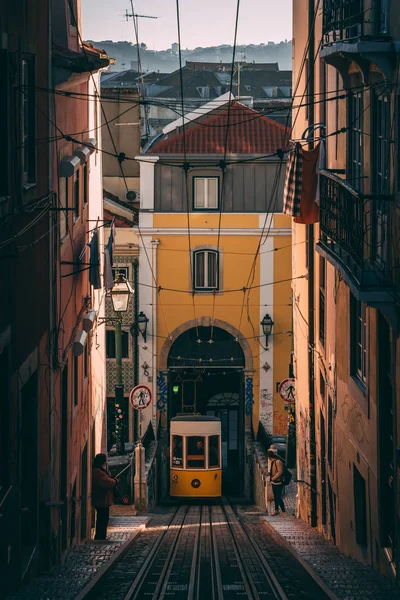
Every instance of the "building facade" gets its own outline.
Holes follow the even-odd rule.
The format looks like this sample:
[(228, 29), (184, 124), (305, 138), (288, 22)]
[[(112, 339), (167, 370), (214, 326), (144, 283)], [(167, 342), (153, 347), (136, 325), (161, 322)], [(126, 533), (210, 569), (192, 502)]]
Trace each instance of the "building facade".
[[(291, 348), (291, 234), (289, 218), (282, 214), (282, 195), (284, 166), (274, 153), (284, 143), (285, 127), (233, 101), (218, 110), (210, 104), (209, 113), (192, 120), (183, 132), (181, 121), (169, 127), (164, 137), (139, 158), (141, 171), (140, 250), (140, 308), (149, 318), (147, 342), (139, 341), (139, 362), (148, 364), (147, 373), (141, 373), (141, 382), (151, 386), (154, 401), (145, 412), (146, 423), (152, 422), (159, 441), (160, 464), (164, 465), (170, 419), (179, 414), (205, 414), (218, 416), (222, 419), (224, 483), (225, 489), (251, 496), (251, 469), (252, 439), (261, 421), (268, 432), (285, 434), (287, 430), (287, 414), (276, 390), (276, 383), (288, 376)], [(270, 315), (274, 323), (272, 334), (266, 342), (260, 323), (266, 314)], [(224, 142), (228, 109), (230, 113), (229, 137), (224, 158)], [(161, 493), (169, 493), (163, 478)], [(263, 155), (274, 155), (268, 159), (260, 160)]]
[[(309, 99), (293, 111), (294, 139), (308, 138), (310, 147), (325, 138), (326, 153), (325, 168), (320, 174), (320, 222), (314, 225), (293, 225), (293, 244), (303, 244), (293, 255), (293, 287), (295, 344), (294, 353), (297, 384), (298, 476), (303, 482), (299, 487), (298, 514), (336, 542), (342, 552), (399, 579), (399, 446), (400, 436), (398, 376), (399, 368), (398, 190), (399, 184), (397, 127), (399, 118), (398, 57), (400, 25), (396, 3), (365, 1), (345, 4), (335, 0), (305, 1), (293, 3), (294, 45), (293, 77), (300, 84), (294, 93)], [(295, 277), (307, 273), (307, 280)]]
[[(80, 32), (80, 3), (68, 0), (38, 1), (34, 10), (24, 1), (2, 6), (0, 10), (1, 57), (5, 78), (2, 100), (2, 153), (5, 177), (1, 177), (1, 283), (3, 291), (0, 310), (1, 416), (1, 461), (0, 504), (2, 517), (0, 525), (2, 589), (5, 593), (52, 563), (62, 561), (71, 546), (90, 535), (91, 525), (90, 487), (90, 465), (94, 453), (105, 447), (104, 409), (105, 395), (104, 340), (95, 343), (94, 335), (83, 330), (83, 320), (90, 309), (101, 315), (102, 290), (94, 290), (89, 283), (89, 224), (102, 219), (101, 166), (98, 139), (100, 122), (96, 121), (96, 89), (99, 85), (99, 71), (110, 63), (105, 53), (83, 44)], [(81, 93), (85, 98), (83, 111)]]

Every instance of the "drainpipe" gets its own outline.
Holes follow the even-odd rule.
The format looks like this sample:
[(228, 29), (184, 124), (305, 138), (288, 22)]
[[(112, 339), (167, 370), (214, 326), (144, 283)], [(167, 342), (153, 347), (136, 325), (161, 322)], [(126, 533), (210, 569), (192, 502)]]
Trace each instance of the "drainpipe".
[[(136, 319), (139, 312), (139, 262), (137, 257), (132, 262), (134, 294), (134, 324), (136, 323)], [(139, 384), (139, 345), (138, 347), (139, 331), (135, 325), (133, 328), (133, 342), (134, 346), (133, 353), (133, 363), (134, 385), (135, 386)], [(134, 415), (133, 432), (133, 437), (135, 443), (138, 438), (138, 432), (137, 411), (133, 410)]]
[[(309, 405), (310, 425), (309, 423), (310, 435), (309, 445), (310, 451), (310, 474), (311, 526), (316, 528), (317, 522), (317, 505), (316, 488), (317, 484), (316, 471), (316, 446), (315, 423), (315, 390), (314, 386), (315, 378), (314, 351), (314, 345), (315, 341), (314, 330), (315, 305), (314, 300), (314, 224), (307, 225), (308, 245), (307, 244), (308, 261), (308, 334), (309, 379)], [(314, 23), (315, 19), (314, 0), (309, 0), (308, 13), (308, 28), (310, 39), (308, 54), (309, 73), (305, 76), (309, 78), (308, 85), (308, 98), (314, 98), (315, 89), (314, 70), (315, 38), (315, 32)], [(315, 107), (312, 101), (309, 106), (309, 127), (315, 124)], [(312, 149), (314, 145), (313, 141), (309, 141), (309, 149)]]

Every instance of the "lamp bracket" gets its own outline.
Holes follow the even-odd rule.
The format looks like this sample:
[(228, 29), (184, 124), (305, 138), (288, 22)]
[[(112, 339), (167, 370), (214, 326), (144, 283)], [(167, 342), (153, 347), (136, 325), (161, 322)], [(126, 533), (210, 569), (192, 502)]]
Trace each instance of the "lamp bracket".
[(102, 317), (98, 319), (97, 320), (97, 325), (107, 324), (111, 325), (115, 325), (118, 323), (122, 323), (122, 319), (119, 315), (118, 317)]

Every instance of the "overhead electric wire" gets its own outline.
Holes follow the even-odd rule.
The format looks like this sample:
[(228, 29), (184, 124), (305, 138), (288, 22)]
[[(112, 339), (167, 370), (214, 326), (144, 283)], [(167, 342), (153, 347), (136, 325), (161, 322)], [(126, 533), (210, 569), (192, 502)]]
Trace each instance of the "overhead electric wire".
[[(146, 248), (140, 227), (138, 222), (137, 227), (144, 250), (145, 254), (155, 286), (155, 288), (159, 290), (158, 293), (161, 293), (157, 285), (155, 274)], [(74, 8), (71, 0), (68, 0), (69, 7), (75, 23), (79, 41), (87, 61), (89, 68), (90, 64), (84, 46), (81, 34), (79, 30), (78, 23), (74, 12)], [(119, 166), (127, 193), (129, 190), (122, 165), (122, 160), (119, 160)], [(107, 126), (111, 141), (113, 145), (116, 156), (119, 156), (111, 130), (107, 123)], [(162, 311), (167, 331), (169, 335), (169, 331), (165, 312), (162, 305), (161, 298), (160, 299), (160, 307)], [(106, 117), (100, 94), (98, 96), (99, 102), (104, 119), (106, 120)], [(91, 70), (89, 70), (96, 92), (98, 93), (97, 85)]]
[[(184, 172), (185, 184), (186, 206), (187, 225), (188, 237), (188, 254), (190, 274), (190, 280), (193, 288), (191, 296), (197, 337), (198, 339), (198, 324), (196, 312), (195, 301), (194, 263), (194, 254), (192, 253), (191, 240), (189, 203), (190, 205), (187, 161), (186, 144), (186, 136), (185, 115), (183, 114), (182, 119), (183, 144), (184, 156)], [(182, 114), (184, 111), (184, 93), (183, 78), (182, 63), (181, 40), (180, 15), (179, 0), (176, 0), (177, 33), (178, 37), (180, 84), (181, 106)]]
[[(231, 69), (230, 86), (229, 91), (228, 108), (225, 135), (224, 154), (222, 164), (222, 173), (221, 192), (219, 200), (220, 205), (219, 210), (218, 226), (217, 245), (218, 259), (219, 257), (220, 249), (220, 237), (224, 197), (226, 173), (226, 160), (229, 137), (229, 133), (230, 117), (232, 101), (232, 94), (234, 71), (236, 51), (237, 37), (240, 6), (240, 0), (237, 0), (234, 34)], [(213, 337), (216, 294), (215, 289), (214, 291), (211, 324), (211, 341)], [(219, 260), (218, 262), (218, 269), (219, 267)]]

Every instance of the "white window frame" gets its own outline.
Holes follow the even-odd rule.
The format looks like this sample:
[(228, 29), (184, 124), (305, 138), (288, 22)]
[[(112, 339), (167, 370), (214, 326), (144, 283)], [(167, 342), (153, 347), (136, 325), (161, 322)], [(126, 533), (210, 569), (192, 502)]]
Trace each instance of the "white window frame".
[[(220, 184), (219, 177), (211, 176), (210, 177), (194, 176), (193, 179), (193, 206), (194, 210), (219, 210), (219, 204)], [(196, 181), (201, 180), (208, 183), (204, 185), (205, 192), (204, 197), (204, 206), (198, 206), (197, 200), (196, 185)], [(216, 182), (217, 187), (216, 194), (216, 206), (210, 207), (209, 204), (209, 183), (212, 181)]]
[[(192, 285), (194, 291), (205, 292), (211, 292), (219, 290), (220, 280), (220, 252), (217, 250), (206, 248), (199, 248), (193, 251), (193, 280)], [(212, 254), (216, 255), (216, 286), (209, 286), (208, 259), (208, 254)], [(200, 254), (204, 254), (204, 286), (196, 285), (197, 275), (197, 258)]]

